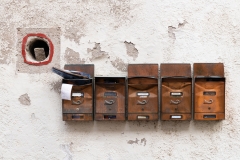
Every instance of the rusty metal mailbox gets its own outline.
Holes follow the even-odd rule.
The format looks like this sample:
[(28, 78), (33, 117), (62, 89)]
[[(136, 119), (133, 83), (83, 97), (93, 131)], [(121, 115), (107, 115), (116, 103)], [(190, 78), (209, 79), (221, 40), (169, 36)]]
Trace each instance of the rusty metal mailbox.
[[(93, 120), (93, 89), (94, 83), (92, 78), (89, 79), (63, 79), (62, 82), (64, 84), (68, 84), (72, 85), (71, 95), (71, 99), (69, 100), (62, 99), (62, 106), (63, 120), (66, 121), (89, 121)], [(78, 71), (83, 72), (88, 74), (92, 77), (94, 77), (94, 65), (92, 64), (77, 64), (75, 65), (65, 65), (64, 68), (66, 70)]]
[(161, 64), (160, 68), (161, 72), (161, 108), (161, 120), (191, 120), (192, 108), (192, 86), (191, 69), (191, 65), (189, 64)]
[(128, 67), (128, 110), (127, 117), (128, 115), (128, 120), (158, 120), (159, 115), (158, 88), (158, 64), (129, 64)]
[(225, 119), (225, 86), (224, 67), (223, 63), (195, 63), (194, 66), (194, 120), (220, 120)]
[(95, 77), (95, 85), (96, 83), (95, 90), (95, 120), (125, 120), (125, 111), (126, 103), (125, 99), (126, 85), (126, 78), (124, 77)]

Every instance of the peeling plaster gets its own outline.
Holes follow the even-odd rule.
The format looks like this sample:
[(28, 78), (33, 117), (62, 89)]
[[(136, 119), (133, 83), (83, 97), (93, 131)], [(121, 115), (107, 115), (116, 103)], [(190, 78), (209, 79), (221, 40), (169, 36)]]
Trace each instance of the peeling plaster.
[(141, 138), (141, 143), (144, 143), (144, 146), (146, 146), (146, 143), (147, 141), (144, 137), (142, 140)]
[(80, 59), (80, 55), (79, 52), (77, 52), (73, 50), (72, 49), (67, 47), (65, 51), (64, 57), (64, 61), (65, 60), (67, 64), (83, 64), (85, 63), (85, 59), (83, 58), (84, 59)]
[[(85, 22), (76, 22), (72, 20), (70, 20), (69, 23), (70, 23), (70, 27), (68, 26), (64, 29), (66, 30), (64, 36), (69, 39), (74, 41), (75, 43), (79, 43), (79, 42), (81, 38), (81, 37), (86, 36), (83, 33), (85, 26)], [(79, 27), (76, 27), (77, 26)]]
[(178, 25), (178, 28), (181, 28), (185, 26), (185, 24), (189, 23), (185, 20), (181, 23), (181, 21)]
[(27, 93), (22, 95), (21, 95), (18, 100), (19, 100), (20, 103), (24, 105), (31, 105), (31, 101), (30, 98)]
[(131, 13), (131, 11), (134, 6), (131, 6), (129, 2), (130, 2), (129, 0), (125, 0), (117, 1), (108, 0), (108, 3), (111, 9), (110, 8), (110, 13), (114, 15), (115, 24), (114, 28), (117, 28), (125, 24), (129, 24), (133, 19), (134, 17)]
[(133, 60), (137, 60), (135, 59), (137, 58), (139, 53), (138, 54), (138, 50), (135, 48), (135, 44), (131, 43), (133, 42), (128, 42), (126, 41), (124, 42), (126, 47), (127, 53), (129, 56), (133, 57)]
[(174, 31), (176, 28), (171, 26), (168, 26), (168, 33), (169, 37), (175, 40), (176, 39)]
[(128, 144), (134, 144), (134, 143), (138, 144), (139, 139), (138, 141), (137, 137), (135, 141), (131, 140), (128, 141)]
[(91, 53), (92, 57), (90, 60), (92, 61), (92, 60), (103, 57), (104, 56), (108, 55), (105, 51), (101, 51), (100, 43), (95, 43), (95, 47), (92, 49), (88, 48), (87, 51), (89, 53)]
[(127, 71), (127, 63), (123, 63), (125, 62), (121, 59), (117, 57), (114, 61), (111, 61), (111, 63), (117, 70), (122, 71)]

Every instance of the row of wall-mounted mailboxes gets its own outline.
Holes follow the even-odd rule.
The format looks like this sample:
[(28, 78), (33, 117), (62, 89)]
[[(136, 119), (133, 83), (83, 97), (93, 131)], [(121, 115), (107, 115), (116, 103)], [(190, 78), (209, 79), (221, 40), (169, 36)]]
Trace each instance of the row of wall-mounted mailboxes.
[(110, 120), (158, 120), (160, 116), (160, 120), (191, 120), (193, 115), (193, 120), (221, 120), (225, 118), (225, 88), (224, 67), (222, 63), (194, 63), (193, 68), (193, 80), (191, 74), (191, 64), (160, 64), (160, 80), (159, 77), (159, 68), (158, 64), (128, 64), (128, 77), (94, 77), (94, 65), (90, 64), (70, 65), (65, 65), (64, 69), (73, 70), (89, 73), (92, 78), (90, 79), (63, 79), (63, 83), (69, 84), (73, 85), (71, 93), (71, 100), (62, 100), (63, 121), (67, 121)]

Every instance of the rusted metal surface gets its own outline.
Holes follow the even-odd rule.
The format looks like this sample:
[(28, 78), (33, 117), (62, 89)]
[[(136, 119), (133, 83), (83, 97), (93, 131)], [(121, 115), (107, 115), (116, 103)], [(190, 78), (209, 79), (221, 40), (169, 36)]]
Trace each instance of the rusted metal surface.
[(161, 120), (191, 120), (192, 108), (192, 87), (191, 68), (190, 64), (161, 64), (161, 69), (160, 67), (161, 73)]
[[(74, 85), (72, 87), (71, 96), (71, 100), (62, 100), (62, 104), (63, 120), (66, 121), (72, 121), (70, 120), (79, 121), (85, 121), (93, 120), (93, 80), (91, 79), (64, 79), (63, 78), (62, 83), (70, 84)], [(79, 71), (87, 73), (93, 76), (94, 74), (94, 65), (87, 65), (81, 64), (83, 65), (65, 65), (64, 69), (71, 70)], [(78, 94), (75, 97), (74, 94)]]
[(158, 64), (128, 64), (128, 75), (129, 79), (131, 77), (151, 77), (158, 78)]
[(159, 97), (158, 94), (158, 64), (130, 64), (128, 67), (128, 116), (128, 120), (158, 120), (159, 105), (158, 104)]
[(125, 111), (126, 103), (125, 99), (126, 87), (126, 78), (124, 77), (95, 77), (95, 85), (96, 83), (95, 90), (95, 120), (125, 120)]
[(189, 64), (172, 63), (166, 64), (168, 63), (162, 63), (160, 66), (160, 74), (161, 78), (166, 77), (191, 77), (191, 65)]
[(201, 63), (198, 63), (194, 64), (194, 78), (195, 76), (194, 83), (194, 119), (197, 120), (218, 120), (225, 119), (225, 84), (224, 71), (223, 64), (221, 63), (215, 63), (217, 64), (211, 63), (212, 64), (207, 63), (205, 64)]
[(224, 67), (223, 63), (194, 63), (193, 67), (194, 73), (194, 77), (204, 76), (205, 77), (209, 77), (213, 76), (224, 77)]

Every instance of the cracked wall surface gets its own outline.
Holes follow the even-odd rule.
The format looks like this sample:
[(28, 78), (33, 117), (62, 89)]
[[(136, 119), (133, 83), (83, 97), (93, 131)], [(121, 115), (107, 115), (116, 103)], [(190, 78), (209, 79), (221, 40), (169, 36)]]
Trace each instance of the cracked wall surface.
[[(240, 107), (239, 103), (240, 91), (239, 80), (240, 60), (240, 1), (220, 1), (216, 0), (210, 1), (201, 0), (197, 1), (182, 1), (178, 0), (162, 1), (124, 0), (82, 0), (62, 1), (44, 0), (40, 1), (34, 0), (2, 0), (0, 7), (0, 83), (0, 159), (60, 159), (64, 160), (87, 159), (180, 159), (239, 159), (240, 155), (238, 151), (240, 147)], [(51, 66), (63, 68), (64, 64), (95, 64), (95, 76), (127, 76), (127, 63), (193, 63), (197, 62), (224, 63), (226, 82), (226, 119), (222, 121), (183, 121), (131, 122), (127, 121), (123, 122), (66, 122), (62, 121), (62, 103), (60, 95), (61, 77), (51, 72)], [(52, 40), (55, 49), (53, 61), (44, 66), (31, 66), (23, 62), (21, 51), (21, 43), (24, 35), (32, 32), (46, 34)]]

